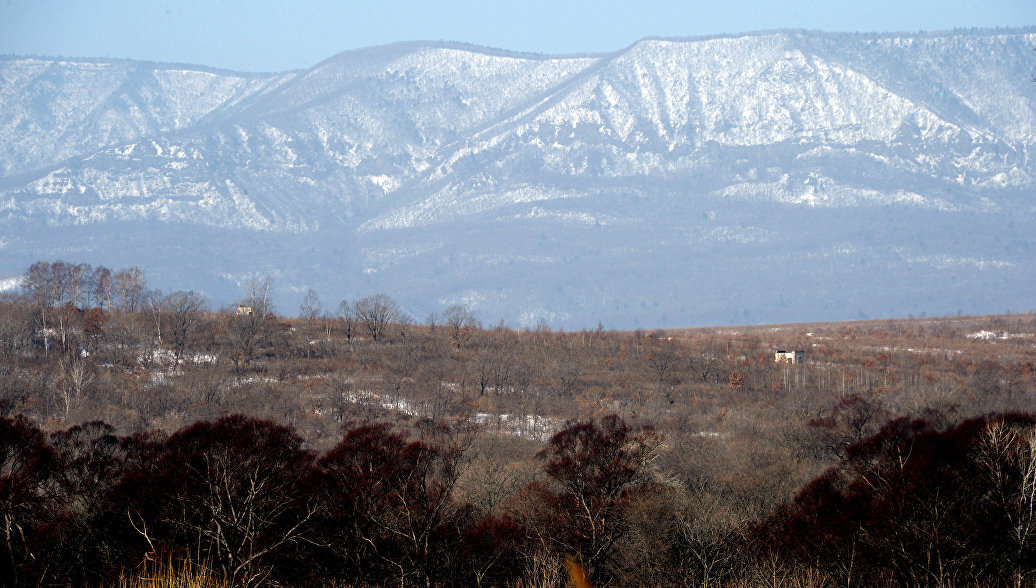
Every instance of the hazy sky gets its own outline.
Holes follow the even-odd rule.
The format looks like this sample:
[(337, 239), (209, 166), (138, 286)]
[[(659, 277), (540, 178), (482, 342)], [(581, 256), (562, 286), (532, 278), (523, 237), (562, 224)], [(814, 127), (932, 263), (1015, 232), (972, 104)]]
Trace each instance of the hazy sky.
[(451, 40), (519, 51), (550, 53), (615, 51), (645, 36), (695, 36), (785, 28), (800, 28), (833, 31), (927, 31), (967, 27), (1016, 27), (1036, 24), (1036, 0), (864, 0), (749, 0), (675, 1), (657, 0), (573, 2), (562, 0), (424, 0), (338, 0), (297, 0), (280, 2), (232, 0), (185, 1), (143, 0), (79, 1), (66, 0), (0, 0), (0, 54), (127, 58), (200, 64), (246, 71), (273, 71), (308, 67), (340, 51), (407, 40)]

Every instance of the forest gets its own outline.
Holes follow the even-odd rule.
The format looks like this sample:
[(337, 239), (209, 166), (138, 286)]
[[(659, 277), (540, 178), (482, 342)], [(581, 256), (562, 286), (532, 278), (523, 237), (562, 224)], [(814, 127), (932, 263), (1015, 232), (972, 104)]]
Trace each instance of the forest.
[[(851, 322), (634, 331), (525, 329), (483, 325), (473, 309), (454, 304), (418, 322), (385, 293), (326, 306), (311, 290), (299, 309), (279, 312), (268, 299), (269, 281), (247, 283), (238, 304), (216, 310), (197, 292), (152, 290), (142, 270), (42, 261), (27, 269), (20, 291), (0, 294), (0, 584), (7, 586), (157, 586), (159, 577), (191, 586), (663, 586), (1036, 586), (1036, 314), (930, 317)], [(801, 362), (777, 360), (781, 350), (803, 351)]]

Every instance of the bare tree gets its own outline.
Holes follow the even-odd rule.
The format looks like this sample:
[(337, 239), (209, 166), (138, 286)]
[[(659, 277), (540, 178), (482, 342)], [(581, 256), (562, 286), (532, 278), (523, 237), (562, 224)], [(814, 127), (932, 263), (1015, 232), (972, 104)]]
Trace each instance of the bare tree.
[(811, 430), (815, 432), (817, 442), (839, 460), (845, 459), (849, 447), (878, 432), (883, 425), (894, 416), (879, 400), (872, 395), (868, 397), (854, 393), (843, 397), (833, 406), (823, 418), (812, 419), (807, 423)]
[(205, 298), (199, 294), (192, 291), (176, 291), (164, 299), (164, 306), (170, 317), (170, 334), (173, 344), (176, 363), (180, 362), (192, 331), (201, 319), (201, 312), (205, 305)]
[(12, 418), (0, 418), (0, 437), (4, 440), (0, 454), (0, 584), (7, 586), (34, 585), (29, 567), (44, 555), (32, 542), (33, 530), (41, 528), (47, 523), (52, 503), (51, 496), (55, 478), (57, 457), (54, 451), (47, 443), (43, 432), (22, 415)]
[(353, 311), (359, 323), (360, 322), (375, 343), (383, 336), (388, 325), (399, 321), (401, 317), (401, 312), (395, 300), (386, 294), (376, 294), (357, 301), (353, 307)]
[(83, 313), (82, 320), (82, 325), (83, 343), (91, 354), (97, 350), (104, 335), (103, 329), (108, 319), (106, 314), (100, 307), (95, 307), (87, 310)]
[(307, 342), (308, 338), (308, 334), (316, 330), (322, 316), (323, 308), (316, 290), (309, 288), (300, 306), (299, 315), (306, 323), (306, 331), (307, 335), (306, 340), (301, 341), (301, 345), (305, 351), (306, 357), (310, 356), (312, 349), (312, 344)]
[(473, 312), (465, 304), (453, 304), (444, 311), (442, 316), (443, 320), (448, 326), (451, 340), (457, 348), (460, 348), (469, 342), (473, 333), (479, 326), (479, 321)]
[(60, 377), (56, 382), (58, 391), (64, 410), (64, 421), (68, 421), (72, 406), (84, 395), (88, 388), (94, 382), (94, 377), (89, 368), (86, 361), (77, 354), (65, 354), (59, 363)]
[(1, 304), (0, 309), (0, 363), (13, 367), (15, 358), (30, 346), (32, 337), (32, 321), (29, 313), (24, 311), (22, 307), (11, 304)]
[(162, 338), (162, 322), (164, 307), (164, 299), (160, 290), (149, 290), (145, 289), (142, 298), (143, 302), (142, 309), (145, 310), (150, 317), (153, 327), (152, 336), (149, 340), (148, 357), (154, 357), (156, 351), (161, 344)]
[(52, 276), (49, 263), (41, 261), (33, 264), (29, 267), (22, 281), (22, 286), (34, 304), (38, 306), (44, 306), (48, 308), (52, 306), (57, 302), (52, 284)]
[(139, 350), (145, 343), (146, 332), (132, 314), (116, 313), (106, 316), (102, 330), (97, 336), (105, 362), (117, 365), (125, 363), (136, 363), (141, 359), (138, 354)]
[(1027, 570), (1024, 561), (1036, 539), (1036, 430), (1029, 426), (1012, 425), (1001, 419), (989, 422), (977, 452), (977, 459), (989, 476), (993, 492), (991, 498), (1005, 517), (1010, 529), (1010, 548), (1005, 555), (1009, 558), (1015, 585), (1026, 585), (1033, 576), (1031, 568)]
[(299, 317), (310, 323), (310, 327), (314, 326), (317, 320), (321, 315), (323, 308), (318, 295), (316, 291), (311, 288), (309, 288), (300, 306)]
[(690, 354), (688, 364), (701, 382), (709, 383), (718, 381), (720, 373), (720, 360), (718, 355), (707, 349), (700, 349)]
[(94, 270), (90, 281), (93, 289), (93, 297), (97, 305), (109, 311), (111, 310), (115, 291), (113, 272), (108, 268), (104, 266), (98, 266)]
[(538, 456), (545, 460), (544, 469), (555, 487), (536, 482), (526, 489), (542, 503), (539, 517), (545, 517), (537, 527), (544, 544), (551, 544), (562, 553), (573, 554), (596, 581), (610, 579), (623, 557), (617, 546), (628, 537), (630, 525), (630, 506), (635, 498), (648, 492), (654, 477), (652, 463), (660, 452), (664, 438), (650, 428), (635, 430), (614, 414), (598, 420), (568, 422), (566, 428), (554, 435)]
[[(474, 430), (467, 428), (456, 429), (420, 422), (422, 438), (411, 442), (405, 434), (391, 431), (387, 425), (367, 425), (350, 430), (342, 441), (319, 461), (328, 481), (327, 510), (335, 531), (327, 543), (345, 565), (361, 570), (375, 566), (398, 586), (427, 586), (452, 584), (435, 580), (445, 572), (440, 566), (447, 554), (457, 551), (457, 541), (452, 534), (464, 513), (460, 503), (454, 498), (454, 491), (467, 459), (465, 454), (474, 439)], [(351, 500), (340, 500), (338, 496), (351, 496)]]
[(214, 422), (200, 422), (170, 437), (161, 464), (170, 477), (158, 500), (169, 502), (167, 522), (195, 546), (197, 557), (217, 569), (231, 585), (247, 587), (265, 583), (272, 572), (271, 561), (279, 550), (306, 541), (315, 507), (305, 492), (305, 483), (314, 455), (305, 449), (303, 440), (288, 427), (240, 416), (229, 416)]
[(130, 312), (135, 312), (139, 310), (144, 301), (146, 292), (146, 278), (142, 270), (134, 266), (124, 270), (119, 271), (114, 277), (115, 288), (118, 293), (120, 303), (122, 310)]
[(60, 305), (68, 300), (70, 277), (69, 264), (63, 261), (59, 260), (50, 264), (50, 275), (51, 273), (50, 284), (54, 293), (55, 305)]
[(353, 329), (355, 325), (356, 317), (353, 306), (348, 300), (343, 300), (339, 305), (337, 316), (342, 323), (346, 334), (347, 342), (351, 343), (353, 333)]
[(92, 271), (92, 266), (89, 264), (82, 263), (80, 264), (71, 264), (66, 266), (68, 283), (67, 288), (69, 301), (77, 307), (86, 307), (86, 284)]
[(275, 310), (268, 294), (273, 281), (269, 278), (262, 280), (252, 280), (245, 286), (246, 298), (238, 305), (236, 313), (229, 319), (228, 332), (232, 345), (235, 349), (234, 358), (236, 367), (249, 363), (254, 357), (259, 348), (266, 344), (272, 335), (272, 327), (275, 320)]
[(43, 335), (45, 352), (49, 353), (49, 339), (48, 316), (49, 311), (56, 301), (49, 264), (41, 261), (30, 266), (23, 279), (22, 285), (39, 314), (40, 330)]
[(57, 326), (61, 341), (62, 349), (66, 350), (71, 349), (74, 345), (73, 337), (76, 327), (81, 325), (82, 311), (71, 302), (65, 302), (52, 314), (56, 319)]

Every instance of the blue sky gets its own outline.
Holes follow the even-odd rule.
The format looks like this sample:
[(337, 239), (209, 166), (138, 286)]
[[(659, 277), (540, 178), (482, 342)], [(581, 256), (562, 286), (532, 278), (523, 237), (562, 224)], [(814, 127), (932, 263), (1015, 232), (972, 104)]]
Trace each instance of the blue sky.
[(798, 28), (853, 32), (928, 31), (976, 27), (1012, 27), (1036, 25), (1036, 0), (986, 0), (981, 2), (948, 0), (769, 0), (685, 1), (659, 0), (576, 2), (545, 0), (340, 1), (300, 0), (282, 2), (230, 0), (189, 1), (143, 0), (79, 1), (65, 0), (0, 0), (0, 54), (125, 58), (191, 63), (247, 71), (275, 71), (308, 67), (340, 51), (408, 40), (451, 40), (519, 51), (546, 53), (599, 52), (617, 50), (645, 36), (694, 36), (735, 33), (782, 28)]

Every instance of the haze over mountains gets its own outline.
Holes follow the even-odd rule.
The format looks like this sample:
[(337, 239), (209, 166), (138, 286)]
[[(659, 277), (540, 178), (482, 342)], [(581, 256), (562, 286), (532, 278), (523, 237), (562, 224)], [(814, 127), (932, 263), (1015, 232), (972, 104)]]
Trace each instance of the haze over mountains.
[(124, 61), (2, 58), (0, 69), (0, 277), (16, 276), (37, 258), (145, 268), (153, 287), (195, 287), (222, 304), (235, 300), (248, 277), (271, 275), (280, 311), (292, 314), (307, 288), (315, 288), (327, 306), (377, 292), (390, 293), (418, 318), (458, 301), (471, 305), (485, 321), (526, 325), (644, 327), (839, 319), (950, 312), (981, 313), (1033, 309), (1036, 280), (1036, 83), (1036, 29), (925, 34), (840, 34), (788, 31), (688, 40), (644, 40), (613, 54), (551, 57), (440, 43), (399, 44), (339, 54), (303, 72), (243, 74), (190, 66)]

